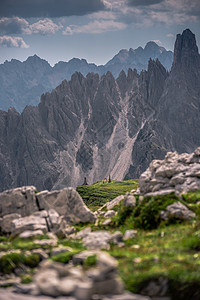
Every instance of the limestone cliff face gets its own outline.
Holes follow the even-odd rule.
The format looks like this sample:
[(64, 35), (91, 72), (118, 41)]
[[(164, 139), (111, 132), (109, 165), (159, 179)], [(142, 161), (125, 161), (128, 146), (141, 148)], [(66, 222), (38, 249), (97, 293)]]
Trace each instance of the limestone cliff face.
[(200, 145), (200, 134), (198, 122), (200, 118), (200, 80), (199, 55), (194, 35), (187, 29), (183, 34), (178, 36), (175, 46), (175, 56), (172, 70), (169, 74), (159, 61), (150, 60), (147, 70), (138, 75), (137, 71), (129, 69), (127, 75), (123, 70), (117, 79), (109, 72), (102, 76), (92, 73), (85, 77), (80, 73), (75, 73), (69, 81), (64, 80), (59, 86), (50, 93), (43, 94), (40, 103), (37, 107), (27, 106), (21, 114), (12, 108), (8, 112), (0, 111), (0, 190), (26, 185), (35, 185), (38, 190), (49, 189), (58, 189), (69, 186), (76, 186), (83, 183), (84, 177), (91, 183), (109, 176), (114, 179), (119, 180), (138, 177), (147, 167), (153, 158), (163, 158), (167, 151), (191, 152)]
[(21, 115), (11, 108), (8, 113), (0, 111), (1, 132), (1, 158), (0, 162), (1, 176), (1, 190), (17, 186), (33, 184), (39, 189), (54, 189), (81, 184), (85, 176), (90, 183), (109, 176), (118, 179), (123, 179), (129, 168), (131, 161), (131, 153), (133, 145), (141, 129), (149, 118), (155, 113), (150, 99), (153, 92), (151, 74), (161, 71), (163, 76), (167, 78), (167, 71), (157, 62), (151, 62), (151, 68), (140, 75), (130, 69), (127, 76), (123, 71), (116, 81), (110, 72), (100, 77), (96, 74), (89, 74), (85, 77), (80, 73), (75, 73), (69, 82), (63, 81), (53, 92), (42, 95), (40, 104), (36, 107), (26, 107)]
[[(171, 72), (164, 82), (164, 88), (161, 92), (155, 107), (156, 112), (151, 122), (148, 122), (141, 132), (133, 147), (132, 156), (133, 163), (126, 177), (127, 178), (134, 176), (138, 177), (148, 166), (150, 162), (153, 158), (157, 158), (161, 159), (167, 151), (191, 152), (200, 145), (200, 131), (198, 121), (200, 118), (200, 57), (196, 44), (195, 35), (187, 28), (182, 35), (177, 35), (174, 51), (174, 60)], [(154, 102), (157, 97), (153, 97)]]

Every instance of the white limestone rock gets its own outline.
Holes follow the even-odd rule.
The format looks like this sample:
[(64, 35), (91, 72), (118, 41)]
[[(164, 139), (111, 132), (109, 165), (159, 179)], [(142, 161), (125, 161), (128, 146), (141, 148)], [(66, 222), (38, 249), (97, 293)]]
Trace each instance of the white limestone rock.
[(117, 213), (113, 210), (108, 210), (104, 215), (105, 218), (109, 218), (115, 216), (116, 214)]
[(1, 225), (0, 225), (3, 232), (6, 233), (10, 233), (12, 232), (12, 228), (11, 223), (13, 220), (21, 218), (21, 215), (20, 214), (12, 213), (13, 214), (9, 214), (4, 216), (3, 217), (1, 221)]
[(182, 153), (184, 154), (179, 154), (175, 152), (168, 152), (163, 160), (155, 160), (151, 162), (147, 170), (140, 176), (139, 181), (139, 192), (144, 195), (151, 196), (168, 194), (173, 192), (178, 194), (185, 193), (191, 191), (200, 190), (200, 156), (199, 154), (200, 148), (197, 148), (192, 154)]
[(72, 188), (65, 188), (61, 190), (54, 190), (56, 191), (38, 193), (37, 198), (39, 202), (46, 209), (55, 209), (58, 213), (60, 215), (64, 216), (65, 220), (69, 223), (67, 224), (73, 224), (82, 222), (83, 223), (87, 223), (87, 222), (91, 223), (95, 222), (96, 218), (93, 212), (88, 209), (86, 205), (84, 203), (82, 199), (76, 190)]
[(0, 217), (2, 217), (6, 215), (16, 213), (16, 214), (20, 214), (22, 217), (27, 216), (38, 210), (38, 208), (36, 202), (36, 198), (35, 194), (36, 188), (33, 186), (23, 186), (25, 187), (14, 188), (16, 189), (7, 190), (1, 193), (0, 194)]
[(126, 230), (124, 234), (124, 237), (123, 238), (125, 241), (132, 238), (136, 237), (137, 233), (137, 230)]
[(127, 193), (126, 194), (123, 201), (123, 206), (130, 207), (135, 207), (136, 205), (136, 200), (134, 196), (130, 193), (129, 192)]
[(176, 202), (172, 204), (168, 206), (167, 206), (165, 211), (161, 211), (160, 215), (162, 220), (167, 220), (170, 218), (174, 218), (182, 220), (188, 220), (195, 217), (196, 215), (184, 205), (180, 202)]

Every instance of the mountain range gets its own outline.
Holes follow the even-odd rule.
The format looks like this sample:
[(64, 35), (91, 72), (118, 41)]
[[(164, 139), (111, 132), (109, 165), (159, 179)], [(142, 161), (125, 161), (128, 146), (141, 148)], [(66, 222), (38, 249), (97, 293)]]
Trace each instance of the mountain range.
[(22, 112), (26, 105), (38, 105), (42, 94), (55, 88), (65, 79), (70, 80), (72, 75), (77, 71), (81, 73), (85, 76), (91, 72), (99, 74), (101, 76), (109, 71), (117, 78), (122, 69), (127, 73), (129, 68), (135, 69), (139, 72), (147, 69), (149, 58), (155, 59), (158, 58), (163, 65), (169, 70), (171, 68), (173, 57), (173, 53), (158, 45), (154, 42), (149, 42), (144, 48), (140, 47), (134, 50), (132, 48), (129, 50), (122, 50), (112, 59), (107, 64), (99, 66), (89, 63), (84, 59), (74, 58), (68, 62), (59, 62), (53, 67), (45, 60), (40, 58), (36, 55), (30, 57), (25, 61), (23, 62), (13, 59), (9, 62), (7, 61), (3, 64), (0, 65), (0, 84), (1, 88), (0, 99), (0, 109), (7, 111), (9, 107), (14, 107), (17, 111)]
[(171, 72), (167, 71), (158, 59), (154, 60), (150, 59), (146, 70), (138, 74), (136, 70), (129, 69), (127, 74), (122, 70), (116, 80), (110, 71), (101, 76), (90, 72), (86, 77), (79, 73), (74, 73), (69, 81), (64, 80), (59, 86), (50, 93), (43, 94), (39, 105), (35, 107), (27, 106), (20, 115), (13, 107), (7, 111), (0, 111), (0, 174), (1, 190), (24, 185), (35, 185), (39, 190), (48, 189), (58, 189), (68, 186), (76, 186), (83, 183), (85, 176), (89, 184), (109, 176), (113, 179), (119, 180), (139, 177), (153, 159), (163, 158), (167, 151), (191, 152), (200, 145), (200, 133), (198, 121), (200, 117), (200, 57), (196, 43), (195, 35), (187, 28), (183, 33), (177, 35), (174, 51), (174, 58)]

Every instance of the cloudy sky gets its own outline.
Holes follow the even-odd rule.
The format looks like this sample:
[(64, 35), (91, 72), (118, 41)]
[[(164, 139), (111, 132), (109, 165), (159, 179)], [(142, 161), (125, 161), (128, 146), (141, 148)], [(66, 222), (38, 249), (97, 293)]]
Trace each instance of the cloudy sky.
[(0, 63), (13, 58), (23, 61), (29, 56), (36, 54), (42, 58), (46, 59), (52, 65), (61, 60), (67, 61), (74, 57), (85, 58), (89, 62), (93, 62), (97, 64), (104, 64), (122, 49), (136, 48), (140, 46), (144, 47), (147, 42), (151, 40), (155, 41), (160, 45), (172, 51), (177, 32), (181, 34), (184, 29), (189, 28), (194, 32), (199, 46), (200, 44), (200, 0), (0, 0)]

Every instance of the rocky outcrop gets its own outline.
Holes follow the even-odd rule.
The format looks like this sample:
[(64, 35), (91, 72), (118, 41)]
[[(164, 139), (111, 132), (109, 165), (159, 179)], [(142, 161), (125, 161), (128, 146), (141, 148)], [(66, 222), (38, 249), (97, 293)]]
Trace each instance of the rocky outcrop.
[(5, 191), (2, 193), (0, 193), (0, 217), (11, 214), (18, 214), (22, 216), (22, 217), (27, 216), (36, 211), (38, 211), (38, 207), (37, 206), (35, 193), (37, 189), (33, 186), (25, 186), (18, 188), (14, 189)]
[(122, 294), (124, 291), (123, 285), (117, 274), (117, 264), (116, 260), (104, 252), (86, 251), (73, 257), (73, 261), (75, 265), (80, 264), (84, 264), (84, 261), (89, 257), (93, 256), (96, 260), (93, 268), (85, 272), (81, 266), (63, 265), (63, 264), (47, 261), (43, 263), (35, 276), (34, 281), (38, 290), (39, 294), (57, 297), (62, 295), (65, 296), (73, 296), (79, 300), (87, 300), (91, 299), (93, 294), (105, 295), (106, 294)]
[(79, 194), (72, 188), (66, 188), (59, 191), (55, 191), (51, 192), (45, 191), (42, 192), (37, 194), (37, 198), (39, 203), (44, 207), (50, 208), (54, 208), (58, 213), (64, 217), (68, 224), (74, 224), (82, 222), (85, 223), (92, 223), (95, 221), (95, 217), (91, 210), (87, 208)]
[(130, 192), (126, 193), (126, 194), (124, 198), (123, 203), (122, 205), (126, 207), (135, 207), (136, 205), (136, 200), (132, 193), (128, 193)]
[(19, 214), (14, 213), (12, 214), (4, 215), (4, 217), (0, 219), (0, 225), (2, 234), (3, 233), (11, 233), (12, 231), (12, 221), (21, 218), (21, 215)]
[[(176, 151), (180, 153), (186, 152), (191, 154), (200, 144), (199, 128), (195, 120), (200, 119), (200, 104), (199, 100), (200, 90), (200, 58), (194, 34), (188, 29), (181, 34), (177, 36), (174, 51), (174, 60), (172, 69), (169, 75), (165, 80), (164, 87), (161, 92), (156, 103), (156, 111), (151, 120), (147, 121), (145, 125), (141, 130), (133, 146), (132, 155), (132, 164), (125, 179), (134, 178), (138, 178), (147, 168), (153, 159), (163, 159), (166, 153), (170, 151)], [(154, 101), (154, 96), (151, 101)]]
[(108, 202), (98, 209), (98, 212), (100, 212), (104, 209), (106, 208), (107, 210), (111, 210), (114, 206), (118, 205), (122, 200), (123, 198), (124, 200), (124, 195), (119, 195), (121, 196), (118, 196), (112, 200)]
[[(48, 211), (43, 210), (35, 213), (31, 215), (26, 217), (13, 219), (11, 222), (10, 229), (11, 229), (10, 233), (15, 236), (20, 234), (26, 231), (35, 231), (40, 230), (44, 233), (51, 231), (56, 227), (57, 227), (61, 224), (62, 220), (62, 219), (55, 210), (52, 209)], [(4, 226), (2, 229), (5, 230)]]
[(193, 218), (197, 215), (191, 211), (184, 205), (180, 202), (176, 202), (166, 207), (166, 210), (162, 211), (161, 210), (160, 216), (162, 220), (174, 219), (181, 220), (188, 220)]
[(174, 192), (179, 194), (186, 193), (190, 191), (200, 190), (200, 148), (197, 148), (193, 153), (189, 154), (185, 153), (179, 154), (176, 152), (170, 152), (165, 156), (164, 160), (156, 160), (152, 161), (148, 169), (140, 176), (139, 183), (139, 193), (147, 195), (157, 195), (166, 194)]
[(6, 233), (19, 234), (26, 230), (42, 230), (43, 232), (55, 230), (58, 230), (62, 223), (68, 224), (83, 223), (91, 223), (95, 221), (95, 215), (87, 208), (79, 194), (72, 188), (68, 188), (58, 191), (51, 192), (45, 191), (36, 194), (36, 188), (32, 186), (18, 188), (0, 193), (0, 216), (2, 217), (0, 220), (0, 224), (2, 231)]

